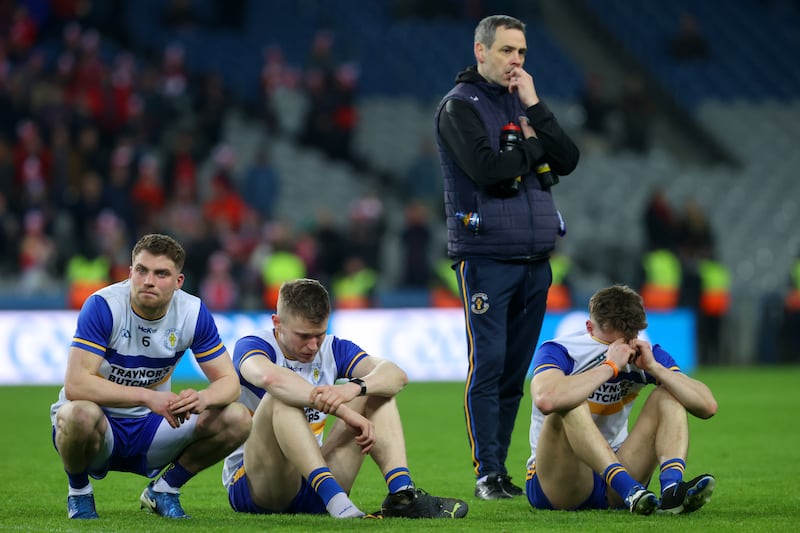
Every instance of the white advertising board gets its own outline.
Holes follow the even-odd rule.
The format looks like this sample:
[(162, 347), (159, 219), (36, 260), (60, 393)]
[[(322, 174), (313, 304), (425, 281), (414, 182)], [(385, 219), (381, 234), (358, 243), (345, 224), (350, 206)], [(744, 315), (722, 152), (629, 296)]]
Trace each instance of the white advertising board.
[[(395, 361), (407, 372), (411, 381), (463, 381), (467, 371), (466, 342), (463, 313), (457, 309), (413, 309), (379, 309), (336, 311), (331, 318), (329, 331), (339, 337), (353, 341), (369, 353)], [(77, 311), (0, 311), (0, 385), (35, 384), (61, 384), (63, 380), (69, 346), (75, 330)], [(642, 337), (661, 344), (676, 360), (685, 372), (692, 372), (696, 367), (694, 317), (688, 310), (670, 313), (650, 313), (648, 317), (649, 327)], [(271, 327), (270, 315), (266, 313), (226, 313), (214, 314), (221, 336), (231, 354), (237, 339), (262, 328)], [(546, 315), (540, 338), (542, 342), (567, 332), (583, 328), (587, 316), (585, 312), (578, 311), (570, 313)], [(187, 354), (179, 365), (173, 377), (174, 381), (203, 379), (192, 357)]]

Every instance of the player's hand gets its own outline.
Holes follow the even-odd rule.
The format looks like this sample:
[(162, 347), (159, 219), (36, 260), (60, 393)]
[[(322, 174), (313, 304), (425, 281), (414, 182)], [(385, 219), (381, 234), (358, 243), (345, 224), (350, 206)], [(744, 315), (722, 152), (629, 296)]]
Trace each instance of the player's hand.
[(521, 67), (515, 67), (510, 73), (510, 78), (508, 87), (509, 93), (517, 92), (520, 101), (526, 109), (538, 103), (539, 99), (532, 76)]
[(355, 441), (361, 449), (361, 454), (366, 454), (370, 452), (376, 441), (376, 437), (373, 423), (362, 415), (344, 405), (334, 414), (345, 423), (349, 431), (355, 435)]
[(309, 400), (315, 409), (330, 414), (336, 412), (340, 405), (345, 404), (358, 396), (358, 393), (352, 394), (349, 389), (355, 389), (355, 387), (348, 387), (341, 385), (320, 385), (312, 388)]
[(653, 353), (651, 344), (645, 340), (639, 339), (632, 339), (631, 344), (636, 352), (636, 356), (630, 361), (641, 369), (647, 371), (657, 362)]
[(173, 415), (183, 420), (188, 420), (192, 414), (198, 414), (204, 411), (207, 407), (207, 402), (205, 402), (204, 397), (201, 393), (193, 389), (185, 389), (178, 394), (176, 400), (170, 404), (170, 409)]
[(621, 369), (632, 361), (637, 353), (634, 347), (623, 339), (619, 338), (609, 345), (606, 355), (607, 359), (614, 363), (618, 369)]
[(145, 402), (145, 406), (153, 412), (164, 417), (172, 428), (179, 428), (184, 419), (175, 415), (172, 411), (171, 407), (172, 403), (178, 399), (178, 395), (170, 391), (150, 391)]

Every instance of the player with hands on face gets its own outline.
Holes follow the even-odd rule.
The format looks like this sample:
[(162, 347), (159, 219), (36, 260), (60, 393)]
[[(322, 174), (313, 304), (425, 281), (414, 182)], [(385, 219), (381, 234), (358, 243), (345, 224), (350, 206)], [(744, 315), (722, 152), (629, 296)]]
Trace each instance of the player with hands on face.
[[(384, 476), (388, 491), (378, 515), (384, 517), (431, 518), (461, 518), (467, 514), (467, 504), (461, 500), (433, 496), (414, 486), (408, 466), (401, 421), (395, 397), (407, 384), (407, 374), (393, 362), (368, 354), (353, 342), (326, 334), (331, 310), (328, 291), (316, 280), (299, 279), (285, 282), (280, 288), (276, 313), (272, 315), (272, 327), (239, 339), (234, 350), (234, 365), (240, 377), (241, 391), (240, 401), (253, 412), (253, 430), (245, 443), (226, 458), (222, 478), (234, 511), (258, 514), (291, 513), (328, 514), (336, 518), (357, 518), (366, 516), (349, 496), (365, 457), (370, 456)], [(335, 415), (337, 420), (322, 439), (328, 415)]]
[[(641, 296), (625, 285), (615, 285), (599, 291), (592, 296), (585, 330), (544, 342), (534, 355), (531, 388), (533, 403), (530, 430), (531, 455), (527, 463), (526, 490), (529, 501), (534, 508), (568, 510), (624, 508), (635, 514), (667, 513), (676, 514), (696, 511), (709, 501), (716, 483), (713, 476), (704, 474), (687, 481), (683, 479), (689, 443), (687, 413), (705, 420), (716, 414), (717, 404), (707, 385), (682, 373), (673, 358), (662, 348), (637, 337), (648, 326)], [(646, 385), (654, 385), (630, 431), (627, 422), (635, 400)], [(646, 488), (656, 469), (660, 482), (661, 498)]]
[[(81, 307), (69, 353), (64, 385), (51, 409), (54, 442), (68, 476), (68, 516), (72, 519), (98, 519), (90, 477), (100, 479), (110, 471), (132, 472), (152, 478), (163, 470), (163, 474), (146, 487), (140, 497), (141, 507), (168, 518), (187, 518), (179, 500), (180, 488), (198, 472), (218, 462), (245, 440), (250, 430), (251, 418), (245, 407), (235, 402), (239, 392), (238, 380), (229, 355), (220, 337), (212, 315), (199, 298), (183, 292), (185, 250), (173, 239), (163, 234), (144, 235), (134, 246), (129, 279), (96, 291)], [(171, 390), (170, 376), (188, 348), (210, 382), (205, 390), (185, 389), (176, 394)]]

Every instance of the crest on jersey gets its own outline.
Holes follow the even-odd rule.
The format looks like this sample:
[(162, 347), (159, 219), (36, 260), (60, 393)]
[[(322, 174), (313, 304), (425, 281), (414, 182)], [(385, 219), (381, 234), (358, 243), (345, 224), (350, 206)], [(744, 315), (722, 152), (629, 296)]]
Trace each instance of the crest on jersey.
[(472, 295), (470, 308), (472, 313), (477, 314), (483, 314), (488, 310), (489, 306), (488, 297), (486, 293), (479, 292)]
[(315, 386), (319, 383), (321, 375), (321, 366), (320, 364), (315, 362), (313, 366), (312, 367), (312, 381)]
[(172, 328), (167, 330), (165, 335), (164, 342), (164, 346), (171, 350), (175, 350), (177, 346), (179, 337), (179, 332), (176, 328)]

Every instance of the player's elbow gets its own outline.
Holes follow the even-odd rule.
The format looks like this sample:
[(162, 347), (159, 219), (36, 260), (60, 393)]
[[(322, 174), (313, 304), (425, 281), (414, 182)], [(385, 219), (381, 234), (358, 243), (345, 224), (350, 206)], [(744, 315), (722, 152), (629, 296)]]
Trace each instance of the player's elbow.
[(74, 401), (75, 400), (80, 399), (76, 391), (76, 387), (68, 382), (64, 383), (64, 390), (65, 398), (70, 401)]
[(266, 372), (260, 376), (258, 382), (253, 384), (267, 391), (273, 390), (284, 383), (286, 379), (282, 373), (276, 372)]
[(398, 392), (404, 389), (407, 385), (409, 381), (408, 375), (403, 369), (397, 366), (396, 373), (397, 377), (396, 378), (398, 388)]
[(89, 390), (78, 380), (66, 379), (64, 385), (64, 392), (66, 400), (74, 401), (87, 399), (86, 391)]
[(558, 397), (550, 381), (538, 375), (531, 381), (530, 390), (534, 406), (545, 415), (551, 414), (559, 409)]
[(378, 365), (383, 368), (391, 369), (390, 375), (392, 376), (391, 381), (395, 383), (396, 389), (395, 394), (405, 388), (409, 381), (407, 373), (398, 365), (392, 361), (384, 360)]
[(695, 415), (699, 418), (704, 419), (709, 419), (715, 415), (718, 408), (718, 404), (714, 398), (710, 398)]
[(533, 398), (534, 404), (539, 411), (546, 415), (553, 413), (557, 410), (557, 404), (554, 395), (546, 392), (534, 393)]

